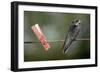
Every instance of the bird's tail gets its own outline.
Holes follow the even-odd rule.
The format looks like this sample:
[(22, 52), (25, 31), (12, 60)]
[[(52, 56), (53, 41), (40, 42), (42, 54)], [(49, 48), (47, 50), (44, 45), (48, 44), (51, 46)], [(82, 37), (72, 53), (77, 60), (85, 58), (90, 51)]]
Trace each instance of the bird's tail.
[(65, 53), (69, 50), (68, 49), (74, 40), (70, 40), (70, 42), (69, 40), (67, 44), (66, 42), (66, 44), (63, 48), (63, 50), (64, 48), (63, 53)]

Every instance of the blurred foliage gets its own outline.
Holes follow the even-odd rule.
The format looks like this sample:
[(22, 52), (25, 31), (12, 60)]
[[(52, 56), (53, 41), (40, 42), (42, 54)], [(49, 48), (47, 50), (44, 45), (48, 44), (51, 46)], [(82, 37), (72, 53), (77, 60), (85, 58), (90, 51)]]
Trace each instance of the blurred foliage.
[[(47, 40), (60, 40), (65, 39), (69, 26), (72, 22), (74, 19), (79, 18), (81, 20), (80, 29), (81, 27), (80, 33), (78, 37), (79, 38), (90, 38), (90, 16), (89, 14), (73, 13), (65, 13), (49, 12), (42, 12), (28, 11), (24, 11), (24, 42), (33, 41), (38, 41), (38, 40), (34, 33), (32, 32), (31, 27), (32, 26), (36, 24), (37, 23), (38, 23), (44, 34)], [(35, 61), (54, 60), (75, 59), (83, 59), (90, 58), (90, 41), (75, 41), (71, 46), (69, 49), (69, 51), (65, 54), (63, 54), (62, 49), (63, 51), (62, 44), (63, 46), (63, 42), (56, 42), (50, 43), (51, 48), (46, 52), (41, 44), (39, 43), (24, 44), (24, 61)]]

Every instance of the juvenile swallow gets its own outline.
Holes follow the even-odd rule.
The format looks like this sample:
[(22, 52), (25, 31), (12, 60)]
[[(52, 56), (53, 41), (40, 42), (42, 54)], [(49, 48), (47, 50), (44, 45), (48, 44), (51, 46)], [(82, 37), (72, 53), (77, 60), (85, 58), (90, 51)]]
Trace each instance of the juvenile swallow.
[(75, 41), (77, 36), (79, 35), (80, 29), (79, 24), (80, 26), (81, 21), (78, 19), (76, 19), (76, 21), (75, 19), (69, 27), (68, 32), (65, 39), (63, 47), (63, 53), (66, 53), (73, 42), (74, 41)]

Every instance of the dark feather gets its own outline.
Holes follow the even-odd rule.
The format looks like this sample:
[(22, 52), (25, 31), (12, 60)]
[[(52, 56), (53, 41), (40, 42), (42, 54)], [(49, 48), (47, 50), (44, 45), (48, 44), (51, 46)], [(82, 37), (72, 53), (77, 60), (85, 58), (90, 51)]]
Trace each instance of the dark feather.
[(69, 29), (64, 42), (63, 49), (64, 49), (63, 51), (65, 54), (68, 50), (68, 49), (71, 45), (78, 35), (80, 30), (79, 27), (79, 25), (78, 25), (72, 24), (74, 25), (70, 25)]

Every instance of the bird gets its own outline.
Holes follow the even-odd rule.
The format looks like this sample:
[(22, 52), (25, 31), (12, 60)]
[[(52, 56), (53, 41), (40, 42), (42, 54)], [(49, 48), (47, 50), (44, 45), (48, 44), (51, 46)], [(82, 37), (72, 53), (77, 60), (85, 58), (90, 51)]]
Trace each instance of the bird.
[(79, 34), (80, 30), (80, 23), (81, 23), (80, 19), (74, 19), (76, 20), (72, 21), (71, 25), (69, 26), (67, 34), (64, 41), (63, 48), (63, 53), (66, 54), (68, 50), (71, 45), (76, 39)]

